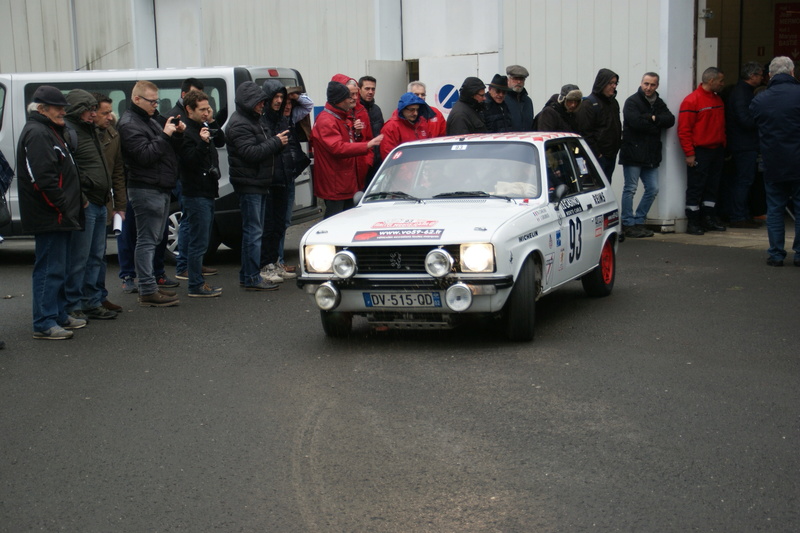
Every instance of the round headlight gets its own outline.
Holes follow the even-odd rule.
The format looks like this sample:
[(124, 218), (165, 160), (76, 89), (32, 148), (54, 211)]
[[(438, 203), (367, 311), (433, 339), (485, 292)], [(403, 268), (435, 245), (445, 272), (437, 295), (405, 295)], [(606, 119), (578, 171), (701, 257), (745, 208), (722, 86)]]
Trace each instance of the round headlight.
[(462, 272), (494, 272), (494, 258), (493, 247), (491, 244), (479, 243), (474, 244), (465, 244), (461, 246), (461, 258)]
[(469, 287), (463, 283), (456, 283), (448, 288), (445, 295), (446, 302), (449, 308), (456, 312), (462, 312), (468, 310), (472, 303), (473, 296)]
[(331, 272), (332, 259), (336, 252), (334, 245), (308, 245), (305, 249), (305, 256), (306, 262), (309, 272), (316, 273), (322, 273)]
[(328, 311), (335, 309), (340, 304), (340, 293), (332, 283), (326, 282), (319, 286), (315, 293), (315, 301), (320, 309)]
[(347, 279), (354, 276), (357, 270), (356, 263), (356, 259), (353, 253), (347, 250), (338, 252), (333, 258), (332, 265), (333, 272), (336, 276), (343, 279)]
[(453, 267), (453, 258), (445, 249), (433, 249), (427, 255), (425, 261), (425, 268), (428, 274), (434, 277), (439, 278), (443, 277), (452, 271)]

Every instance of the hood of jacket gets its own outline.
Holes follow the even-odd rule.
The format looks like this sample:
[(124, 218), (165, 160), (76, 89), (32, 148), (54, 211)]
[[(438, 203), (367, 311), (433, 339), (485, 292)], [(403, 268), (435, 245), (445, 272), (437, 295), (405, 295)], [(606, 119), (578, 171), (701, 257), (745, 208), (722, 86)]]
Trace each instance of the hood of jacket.
[(429, 119), (433, 118), (435, 114), (430, 107), (424, 100), (413, 93), (409, 92), (401, 96), (398, 102), (397, 110), (399, 118), (404, 118), (402, 112), (405, 108), (411, 105), (419, 105), (419, 113), (416, 120), (413, 122), (418, 122), (419, 118), (422, 117)]
[(92, 108), (97, 106), (97, 100), (88, 92), (81, 89), (74, 89), (67, 94), (66, 99), (69, 105), (66, 109), (67, 116), (79, 118), (82, 113)]
[(247, 81), (237, 87), (235, 95), (235, 103), (241, 108), (255, 115), (254, 107), (260, 102), (268, 99), (261, 87), (259, 87), (255, 82)]
[[(593, 85), (592, 92), (596, 95), (602, 98), (606, 98), (602, 93), (606, 85), (615, 77), (619, 80), (619, 75), (609, 69), (603, 68), (598, 71), (598, 72)], [(616, 96), (616, 89), (613, 95)]]
[(474, 97), (481, 89), (485, 89), (485, 85), (483, 81), (476, 77), (467, 77), (464, 81), (460, 89), (459, 100), (460, 101), (466, 104), (470, 107), (477, 110), (482, 110), (483, 106), (482, 102), (478, 102)]
[[(273, 121), (277, 122), (282, 118), (286, 103), (286, 99), (288, 96), (288, 91), (279, 80), (273, 79), (267, 79), (261, 87), (267, 98), (264, 110), (264, 114), (268, 116)], [(271, 105), (272, 100), (278, 93), (282, 93), (284, 97), (280, 107), (279, 111), (272, 110)]]

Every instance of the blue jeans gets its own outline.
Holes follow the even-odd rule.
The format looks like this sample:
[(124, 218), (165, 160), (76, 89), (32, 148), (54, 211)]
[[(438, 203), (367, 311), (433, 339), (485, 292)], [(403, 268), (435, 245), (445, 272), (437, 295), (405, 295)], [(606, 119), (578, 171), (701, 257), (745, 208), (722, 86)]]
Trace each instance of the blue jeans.
[(735, 167), (735, 171), (729, 184), (728, 201), (728, 209), (729, 217), (731, 222), (740, 221), (744, 221), (750, 218), (748, 203), (749, 193), (756, 176), (758, 153), (757, 151), (740, 151), (732, 154)]
[(164, 232), (169, 212), (170, 194), (156, 189), (128, 188), (128, 195), (135, 214), (137, 230), (136, 235), (136, 245), (134, 253), (134, 261), (138, 277), (139, 291), (140, 296), (154, 294), (158, 289), (153, 264), (156, 253), (156, 249), (160, 242), (164, 240)]
[[(128, 277), (133, 278), (137, 278), (134, 260), (135, 249), (137, 240), (137, 236), (136, 218), (130, 199), (127, 204), (126, 215), (122, 225), (121, 233), (117, 236), (118, 258), (120, 267), (119, 278), (124, 279)], [(164, 258), (166, 250), (168, 229), (165, 224), (164, 237), (156, 249), (153, 265), (153, 270), (156, 278), (163, 276), (165, 272), (164, 262)]]
[[(622, 224), (627, 227), (639, 224), (644, 224), (646, 217), (659, 191), (658, 184), (658, 168), (652, 168), (636, 166), (623, 165), (624, 182), (621, 205), (622, 211)], [(637, 189), (640, 178), (644, 186), (644, 191), (635, 213), (633, 210), (633, 199)]]
[(254, 286), (260, 282), (260, 265), (262, 238), (267, 196), (262, 194), (240, 193), (239, 199), (242, 222), (242, 234), (241, 267), (238, 280), (246, 286)]
[(178, 238), (185, 239), (186, 261), (188, 273), (188, 284), (190, 292), (203, 286), (205, 282), (202, 273), (203, 257), (207, 251), (214, 215), (214, 199), (202, 197), (183, 196), (182, 200), (183, 204), (183, 215), (181, 221), (181, 232), (186, 227), (184, 236)]
[(90, 202), (84, 211), (85, 215), (85, 230), (73, 232), (71, 243), (69, 271), (65, 287), (65, 291), (67, 302), (66, 308), (68, 312), (84, 309), (92, 309), (98, 307), (103, 301), (102, 287), (98, 284), (100, 271), (104, 269), (106, 246), (106, 232), (107, 210), (105, 205), (97, 205)]
[(70, 253), (70, 243), (74, 232), (48, 232), (35, 235), (35, 261), (32, 276), (32, 299), (33, 331), (43, 331), (66, 322), (68, 318), (66, 307), (67, 303), (65, 289), (69, 267)]
[(289, 228), (293, 216), (294, 202), (296, 193), (294, 179), (292, 182), (287, 188), (288, 197), (287, 198), (287, 207), (284, 233), (280, 241), (278, 255), (278, 263), (284, 263), (285, 232)]
[(260, 264), (262, 267), (267, 265), (277, 263), (279, 256), (279, 251), (280, 243), (285, 234), (286, 228), (285, 219), (287, 208), (287, 191), (286, 187), (270, 187), (270, 191), (267, 198), (261, 248)]
[(785, 243), (785, 211), (791, 197), (794, 206), (795, 222), (795, 234), (792, 247), (795, 253), (794, 260), (800, 260), (800, 219), (798, 215), (800, 211), (800, 180), (796, 180), (780, 182), (770, 182), (765, 180), (767, 207), (767, 218), (766, 222), (769, 242), (768, 254), (770, 259), (778, 261), (782, 260), (786, 257), (787, 253), (784, 247)]

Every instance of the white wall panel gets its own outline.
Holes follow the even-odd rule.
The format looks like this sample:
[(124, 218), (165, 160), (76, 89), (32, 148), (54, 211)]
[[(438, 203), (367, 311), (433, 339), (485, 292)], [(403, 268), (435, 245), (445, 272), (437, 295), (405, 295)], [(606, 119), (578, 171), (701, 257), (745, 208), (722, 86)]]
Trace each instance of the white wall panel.
[(499, 45), (499, 22), (502, 14), (500, 0), (471, 1), (457, 0), (402, 0), (403, 32), (403, 54), (405, 59), (418, 59), (424, 57), (441, 57), (467, 54), (490, 53), (497, 53)]
[(75, 3), (77, 51), (77, 68), (81, 70), (90, 70), (132, 68), (136, 66), (132, 34), (131, 9), (129, 2), (98, 0), (80, 0)]
[(0, 56), (0, 69), (4, 72), (23, 72), (57, 70), (71, 70), (75, 68), (73, 35), (72, 28), (72, 14), (69, 0), (1, 0), (0, 5), (0, 14), (4, 20), (0, 24), (3, 34), (0, 42), (3, 46), (3, 52)]

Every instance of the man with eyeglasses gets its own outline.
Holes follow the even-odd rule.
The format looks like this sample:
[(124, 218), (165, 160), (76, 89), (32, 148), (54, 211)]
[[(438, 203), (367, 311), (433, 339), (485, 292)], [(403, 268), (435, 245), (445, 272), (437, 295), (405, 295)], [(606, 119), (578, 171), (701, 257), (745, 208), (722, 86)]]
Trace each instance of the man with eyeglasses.
[(466, 77), (459, 91), (459, 99), (454, 105), (447, 119), (446, 135), (456, 135), (487, 132), (484, 115), (484, 103), (486, 92), (486, 85), (482, 80), (476, 77)]
[(104, 300), (103, 289), (99, 282), (99, 272), (105, 269), (107, 203), (111, 196), (112, 181), (94, 123), (97, 110), (97, 101), (89, 92), (75, 88), (67, 96), (66, 122), (73, 132), (77, 146), (73, 146), (73, 155), (79, 170), (82, 194), (85, 200), (85, 226), (83, 232), (74, 232), (70, 245), (70, 267), (65, 290), (67, 301), (67, 312), (76, 319), (114, 319), (118, 314), (101, 306)]
[(171, 190), (176, 186), (178, 174), (178, 163), (176, 152), (182, 141), (185, 124), (171, 115), (162, 127), (155, 118), (159, 103), (157, 86), (150, 81), (138, 81), (132, 90), (132, 105), (121, 117), (118, 127), (121, 139), (123, 157), (128, 171), (128, 196), (136, 219), (137, 237), (134, 259), (138, 278), (139, 304), (146, 307), (162, 307), (178, 305), (179, 301), (174, 291), (160, 289), (154, 274), (153, 261), (157, 245), (161, 242), (169, 211)]
[(512, 131), (532, 131), (533, 127), (534, 111), (533, 102), (524, 86), (529, 73), (527, 69), (519, 65), (511, 65), (506, 68), (508, 90), (505, 96), (505, 102), (509, 109), (511, 115)]
[[(444, 136), (446, 133), (446, 119), (440, 110), (433, 106), (428, 106), (434, 115), (431, 119), (427, 121), (427, 126), (429, 137), (435, 137)], [(410, 82), (407, 88), (407, 91), (412, 93), (424, 101), (426, 100), (426, 85), (422, 82), (418, 80)]]
[(622, 127), (620, 117), (620, 106), (616, 99), (619, 76), (608, 68), (601, 68), (597, 73), (591, 93), (581, 105), (576, 113), (577, 123), (579, 131), (589, 144), (609, 182), (611, 182), (616, 160), (621, 144)]

